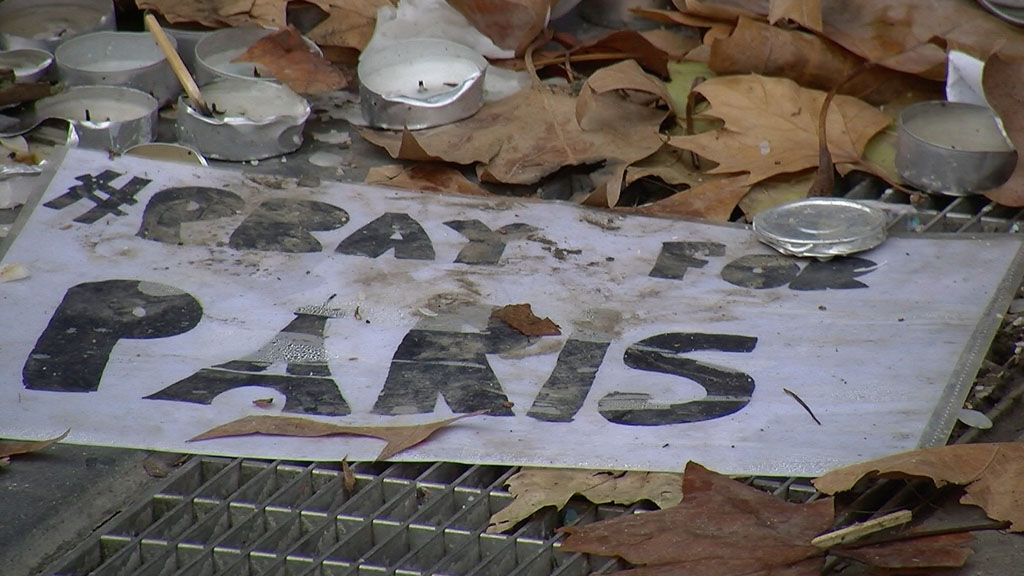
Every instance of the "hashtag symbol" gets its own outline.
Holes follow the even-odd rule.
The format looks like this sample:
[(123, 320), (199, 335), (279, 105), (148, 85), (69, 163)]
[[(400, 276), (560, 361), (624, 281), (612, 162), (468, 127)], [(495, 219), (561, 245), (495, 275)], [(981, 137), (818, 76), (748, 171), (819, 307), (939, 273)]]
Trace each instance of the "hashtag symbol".
[(76, 177), (80, 184), (70, 187), (66, 193), (45, 203), (46, 207), (59, 210), (67, 207), (83, 199), (93, 202), (94, 206), (80, 216), (73, 218), (75, 222), (90, 224), (97, 221), (106, 215), (122, 216), (126, 213), (121, 210), (121, 206), (137, 204), (135, 197), (151, 180), (133, 176), (128, 183), (119, 188), (112, 186), (111, 182), (124, 174), (110, 170), (106, 170), (97, 175), (81, 175)]

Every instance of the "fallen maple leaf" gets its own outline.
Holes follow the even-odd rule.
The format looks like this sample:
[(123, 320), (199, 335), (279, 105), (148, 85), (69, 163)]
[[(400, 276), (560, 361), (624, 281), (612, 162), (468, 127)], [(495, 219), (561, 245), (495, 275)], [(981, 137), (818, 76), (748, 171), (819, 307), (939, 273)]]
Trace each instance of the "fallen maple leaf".
[(982, 507), (991, 519), (1011, 522), (1011, 531), (1024, 532), (1024, 443), (990, 443), (943, 446), (903, 453), (834, 470), (814, 480), (813, 483), (818, 490), (830, 494), (851, 489), (860, 478), (873, 474), (891, 477), (923, 476), (932, 479), (939, 488), (947, 483), (967, 486), (960, 503)]
[(265, 36), (251, 46), (233, 61), (253, 62), (260, 64), (269, 71), (271, 75), (297, 93), (308, 95), (337, 91), (345, 87), (347, 82), (343, 74), (329, 62), (308, 47), (298, 32), (291, 27)]
[(527, 336), (552, 336), (561, 334), (559, 327), (549, 318), (539, 318), (533, 312), (530, 304), (513, 304), (499, 308), (492, 312), (492, 316), (501, 320), (514, 329)]
[(349, 435), (368, 436), (382, 439), (388, 441), (375, 460), (385, 460), (425, 440), (438, 430), (460, 419), (484, 414), (486, 411), (478, 411), (435, 422), (406, 426), (350, 426), (338, 425), (295, 417), (260, 415), (244, 417), (213, 428), (188, 440), (189, 442), (219, 438), (250, 435), (255, 434), (300, 437), (318, 437), (338, 435)]
[(823, 26), (821, 0), (770, 0), (768, 22), (774, 24), (781, 20), (789, 20), (798, 24), (809, 30), (821, 32)]
[(854, 559), (882, 569), (905, 571), (960, 566), (971, 551), (961, 545), (972, 539), (969, 534), (917, 535), (904, 531), (897, 535), (900, 540), (862, 545), (855, 542), (825, 549), (812, 545), (811, 541), (833, 524), (833, 502), (829, 497), (806, 504), (793, 504), (689, 462), (683, 476), (682, 503), (665, 510), (622, 516), (588, 525), (563, 527), (559, 531), (570, 535), (561, 545), (561, 550), (620, 557), (631, 563), (644, 566), (625, 572), (631, 576), (819, 576), (826, 554)]
[(1006, 182), (994, 189), (984, 192), (985, 196), (997, 203), (1008, 206), (1017, 207), (1024, 206), (1024, 159), (1020, 158), (1024, 143), (1024, 61), (1010, 61), (995, 53), (986, 63), (983, 72), (983, 88), (987, 101), (1000, 118), (1004, 128), (1018, 152), (1018, 159), (1014, 171)]
[(646, 157), (659, 149), (662, 143), (659, 127), (665, 111), (624, 102), (616, 123), (601, 130), (582, 130), (575, 119), (576, 101), (571, 96), (539, 87), (521, 91), (497, 102), (488, 103), (474, 116), (448, 125), (411, 132), (361, 130), (360, 134), (370, 142), (384, 147), (393, 158), (422, 161), (440, 160), (464, 165), (478, 163), (477, 172), (481, 180), (518, 184), (531, 184), (563, 167), (607, 162), (628, 164)]
[(464, 16), (477, 29), (493, 41), (498, 47), (521, 54), (530, 43), (546, 26), (551, 4), (550, 0), (446, 0), (449, 4)]
[[(690, 136), (674, 136), (668, 144), (695, 152), (718, 163), (709, 173), (720, 174), (748, 172), (747, 184), (753, 184), (777, 174), (795, 172), (817, 166), (819, 161), (818, 118), (826, 93), (807, 89), (787, 79), (748, 75), (711, 78), (693, 89), (710, 100), (711, 108), (705, 113), (725, 120), (724, 129)], [(889, 117), (868, 104), (849, 96), (838, 96), (833, 101), (828, 114), (828, 145), (835, 162), (853, 162), (858, 161), (869, 139), (891, 122)]]
[(276, 28), (286, 27), (286, 7), (289, 0), (247, 0), (239, 2), (238, 0), (137, 0), (138, 7), (143, 10), (151, 10), (160, 14), (170, 23), (195, 22), (208, 27), (217, 28), (227, 26), (250, 26), (255, 24)]
[(751, 189), (748, 178), (744, 175), (725, 178), (708, 177), (708, 181), (645, 206), (637, 207), (636, 212), (649, 215), (697, 218), (723, 222), (729, 221), (734, 210), (740, 201)]
[(506, 486), (515, 499), (507, 506), (491, 516), (487, 533), (497, 533), (505, 531), (543, 507), (554, 506), (559, 509), (563, 508), (572, 496), (577, 494), (594, 503), (604, 503), (631, 504), (645, 499), (653, 502), (660, 508), (676, 505), (682, 499), (680, 474), (644, 472), (616, 472), (570, 469), (525, 468), (506, 480)]
[[(581, 42), (565, 34), (558, 34), (555, 38), (567, 46), (564, 50), (551, 51), (547, 50), (534, 53), (534, 66), (563, 65), (568, 61), (576, 63), (590, 61), (604, 62), (631, 59), (635, 60), (646, 70), (662, 76), (667, 75), (669, 62), (682, 59), (700, 43), (696, 38), (683, 36), (667, 30), (650, 30), (646, 31), (626, 30), (619, 30), (597, 38)], [(524, 68), (525, 64), (511, 63), (516, 68)]]
[(364, 181), (367, 184), (378, 185), (411, 190), (458, 194), (476, 196), (490, 196), (491, 194), (469, 180), (458, 170), (448, 166), (424, 163), (410, 166), (395, 165), (377, 166), (370, 168)]
[(327, 12), (329, 17), (310, 30), (307, 36), (319, 45), (342, 48), (349, 48), (361, 51), (366, 47), (372, 37), (376, 25), (377, 13), (380, 8), (394, 6), (390, 0), (306, 0)]
[(786, 574), (817, 575), (823, 565), (824, 552), (810, 544), (811, 539), (828, 529), (833, 521), (832, 499), (821, 499), (809, 504), (792, 504), (708, 470), (690, 461), (684, 471), (681, 504), (664, 510), (624, 516), (584, 526), (568, 526), (558, 530), (570, 535), (560, 546), (563, 551), (621, 557), (631, 563), (649, 567), (629, 572), (636, 575), (677, 574), (700, 576), (736, 574)]
[(0, 441), (0, 459), (8, 458), (11, 456), (35, 452), (43, 449), (66, 438), (70, 432), (70, 428), (62, 434), (54, 438), (38, 441)]
[[(788, 78), (807, 88), (830, 90), (863, 66), (864, 60), (829, 40), (810, 33), (771, 26), (761, 21), (741, 17), (729, 35), (711, 42), (708, 65), (718, 75), (739, 74), (755, 74)], [(852, 95), (872, 103), (888, 103), (897, 99), (926, 99), (941, 96), (942, 84), (881, 67), (876, 67), (857, 76), (842, 87), (839, 93)]]

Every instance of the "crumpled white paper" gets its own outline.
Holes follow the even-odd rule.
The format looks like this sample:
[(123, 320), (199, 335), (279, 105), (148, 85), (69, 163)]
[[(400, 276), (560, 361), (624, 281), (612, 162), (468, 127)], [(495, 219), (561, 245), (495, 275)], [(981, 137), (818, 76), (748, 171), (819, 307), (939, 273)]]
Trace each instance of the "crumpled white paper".
[(948, 59), (946, 85), (946, 101), (975, 104), (990, 107), (984, 95), (982, 84), (982, 75), (984, 67), (984, 62), (970, 55), (959, 51), (953, 50), (948, 53)]

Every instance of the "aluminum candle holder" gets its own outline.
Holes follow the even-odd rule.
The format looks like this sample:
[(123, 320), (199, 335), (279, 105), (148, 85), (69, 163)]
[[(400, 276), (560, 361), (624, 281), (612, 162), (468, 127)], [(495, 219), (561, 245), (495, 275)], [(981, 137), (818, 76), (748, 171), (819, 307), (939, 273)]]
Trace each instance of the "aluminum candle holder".
[(969, 104), (940, 101), (926, 101), (909, 106), (901, 113), (896, 158), (896, 169), (905, 181), (926, 191), (954, 196), (960, 196), (991, 189), (1005, 182), (1013, 171), (1017, 161), (1017, 153), (1006, 137), (993, 112), (987, 107)]
[(63, 42), (79, 34), (95, 31), (115, 29), (115, 19), (114, 6), (112, 0), (3, 0), (0, 4), (0, 46), (6, 49), (31, 48), (52, 52)]
[(157, 122), (158, 104), (155, 98), (143, 92), (129, 88), (109, 86), (83, 86), (71, 88), (60, 94), (39, 100), (35, 105), (35, 113), (38, 118), (62, 118), (70, 121), (77, 130), (82, 147), (121, 152), (135, 145), (154, 140)]
[(97, 32), (79, 36), (67, 41), (57, 48), (55, 55), (58, 74), (61, 80), (70, 86), (93, 85), (121, 86), (140, 90), (150, 94), (158, 100), (161, 106), (170, 102), (181, 92), (181, 88), (167, 60), (150, 34), (130, 32)]
[(179, 99), (177, 125), (178, 143), (194, 148), (208, 158), (235, 161), (257, 160), (293, 152), (301, 146), (303, 126), (311, 111), (307, 101), (286, 87), (275, 83), (253, 80), (223, 79), (201, 87), (203, 97), (214, 113), (213, 117), (205, 116), (191, 106), (190, 101), (184, 95)]
[(375, 127), (390, 129), (419, 129), (451, 123), (474, 115), (482, 106), (487, 61), (472, 49), (449, 41), (434, 39), (416, 39), (392, 45), (386, 49), (363, 54), (358, 65), (361, 105), (366, 120)]

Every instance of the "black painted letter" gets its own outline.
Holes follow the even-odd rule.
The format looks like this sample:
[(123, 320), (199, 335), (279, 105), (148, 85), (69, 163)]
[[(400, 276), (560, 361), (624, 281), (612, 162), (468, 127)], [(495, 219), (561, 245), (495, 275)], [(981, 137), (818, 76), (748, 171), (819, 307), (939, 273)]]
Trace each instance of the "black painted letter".
[(23, 369), (23, 382), (27, 389), (72, 392), (87, 392), (96, 390), (115, 344), (122, 339), (152, 339), (174, 336), (188, 331), (197, 325), (202, 316), (202, 308), (195, 298), (175, 287), (135, 280), (109, 280), (82, 284), (70, 288), (34, 347)]
[(309, 232), (314, 231), (327, 231), (340, 228), (348, 222), (349, 216), (345, 210), (327, 203), (310, 200), (282, 199), (270, 199), (261, 203), (257, 209), (244, 220), (232, 234), (229, 241), (229, 246), (235, 249), (246, 249), (295, 253), (321, 252), (323, 245)]
[(717, 242), (664, 242), (655, 264), (649, 273), (650, 277), (679, 280), (683, 278), (687, 269), (692, 268), (703, 268), (708, 262), (700, 258), (711, 256), (720, 257), (725, 255), (725, 245)]
[(555, 368), (537, 395), (527, 415), (540, 421), (563, 422), (570, 422), (582, 406), (590, 390), (609, 344), (608, 342), (594, 342), (569, 339), (559, 354)]
[(244, 200), (238, 195), (222, 189), (207, 187), (175, 187), (162, 190), (153, 195), (147, 204), (137, 236), (146, 239), (174, 245), (182, 244), (181, 227), (182, 223), (213, 220), (236, 215), (244, 206)]
[(630, 346), (624, 354), (624, 362), (628, 367), (640, 370), (674, 375), (698, 382), (708, 393), (704, 399), (672, 404), (653, 402), (648, 393), (627, 393), (614, 390), (599, 401), (599, 413), (610, 422), (629, 425), (650, 426), (696, 422), (722, 417), (739, 411), (749, 403), (755, 386), (753, 378), (745, 373), (701, 362), (681, 356), (690, 352), (707, 350), (748, 353), (754, 350), (757, 341), (756, 337), (722, 334), (683, 333), (665, 333), (645, 339)]
[(433, 260), (435, 255), (433, 246), (428, 236), (419, 223), (408, 215), (403, 213), (387, 213), (359, 229), (342, 241), (336, 249), (338, 253), (376, 258), (393, 248), (396, 259)]
[(471, 241), (460, 252), (454, 262), (468, 264), (497, 264), (505, 248), (507, 239), (525, 235), (538, 230), (535, 227), (521, 223), (515, 223), (504, 226), (494, 232), (478, 220), (473, 219), (469, 220), (455, 220), (444, 222), (447, 226), (455, 230)]
[(790, 258), (779, 255), (747, 255), (736, 259), (725, 266), (721, 271), (721, 275), (724, 280), (734, 285), (746, 288), (761, 289), (774, 288), (786, 285), (796, 277), (800, 271), (799, 265)]
[(879, 266), (874, 262), (866, 259), (855, 257), (846, 257), (844, 258), (836, 258), (825, 262), (812, 260), (790, 284), (789, 288), (793, 290), (806, 291), (813, 291), (833, 289), (849, 289), (866, 288), (867, 285), (853, 278), (869, 273)]

